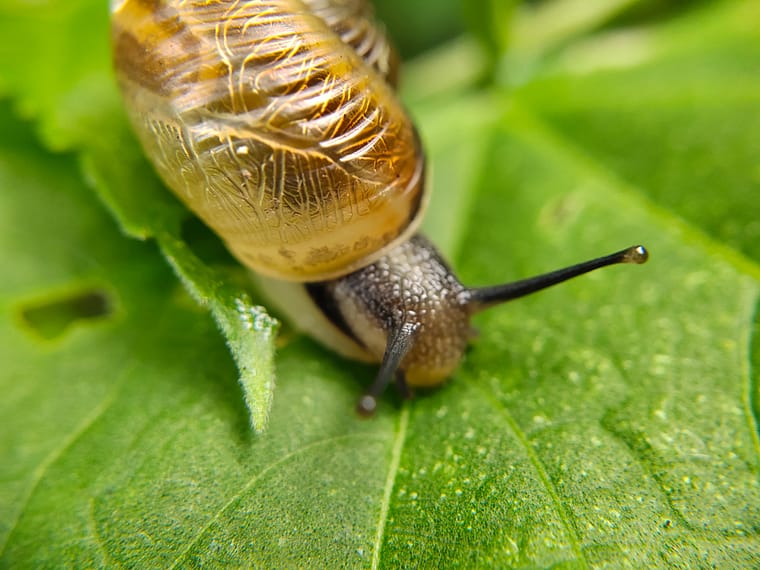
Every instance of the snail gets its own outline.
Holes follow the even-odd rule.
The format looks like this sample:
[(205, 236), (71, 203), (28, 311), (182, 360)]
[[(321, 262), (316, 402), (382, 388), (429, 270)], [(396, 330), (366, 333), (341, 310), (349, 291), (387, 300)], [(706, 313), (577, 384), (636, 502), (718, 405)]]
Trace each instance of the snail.
[(470, 318), (479, 311), (604, 266), (620, 263), (643, 263), (649, 255), (641, 245), (527, 280), (484, 288), (465, 288), (430, 242), (417, 232), (427, 200), (424, 155), (418, 133), (395, 93), (397, 56), (364, 0), (259, 0), (246, 2), (186, 0), (113, 0), (111, 8), (115, 71), (133, 127), (149, 159), (168, 188), (222, 238), (239, 262), (274, 284), (283, 308), (310, 335), (346, 356), (381, 363), (375, 381), (357, 403), (360, 414), (373, 414), (380, 394), (394, 380), (403, 395), (410, 395), (410, 388), (436, 386), (450, 376), (459, 365), (471, 335)]

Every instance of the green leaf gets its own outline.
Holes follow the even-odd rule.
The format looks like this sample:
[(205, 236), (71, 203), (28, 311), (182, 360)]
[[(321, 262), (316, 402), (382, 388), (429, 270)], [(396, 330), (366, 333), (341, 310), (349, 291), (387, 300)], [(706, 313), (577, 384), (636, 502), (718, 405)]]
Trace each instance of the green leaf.
[(414, 2), (409, 2), (405, 0), (384, 0), (374, 3), (376, 18), (386, 27), (396, 47), (404, 58), (412, 57), (440, 43), (455, 37), (463, 31), (460, 9), (461, 0), (418, 0)]
[[(35, 116), (45, 147), (0, 104), (0, 252), (5, 266), (0, 293), (0, 564), (4, 567), (315, 567), (748, 568), (760, 566), (760, 447), (758, 394), (760, 271), (756, 236), (758, 76), (757, 9), (752, 3), (716, 2), (660, 25), (577, 38), (542, 62), (520, 89), (427, 86), (409, 97), (429, 153), (435, 192), (425, 227), (446, 250), (465, 283), (479, 285), (520, 278), (642, 241), (653, 257), (644, 267), (614, 267), (484, 314), (475, 323), (481, 333), (450, 383), (404, 404), (389, 393), (373, 420), (360, 420), (352, 412), (356, 397), (373, 377), (374, 369), (342, 360), (292, 331), (284, 335), (277, 356), (278, 386), (266, 434), (251, 434), (230, 358), (219, 335), (150, 244), (125, 238), (84, 185), (77, 162), (126, 231), (153, 238), (200, 298), (238, 282), (239, 275), (209, 235), (182, 222), (185, 213), (154, 185), (123, 122), (101, 53), (85, 54), (106, 31), (102, 5), (79, 1), (19, 20), (19, 3), (0, 7), (0, 27), (12, 41), (37, 39), (27, 68), (15, 43), (1, 45), (0, 83), (23, 112)], [(447, 61), (466, 62), (472, 51), (462, 42), (462, 54)], [(49, 154), (50, 148), (75, 150), (77, 156)]]
[(724, 9), (704, 8), (685, 21), (676, 21), (664, 28), (609, 33), (580, 43), (559, 58), (546, 76), (524, 87), (518, 97), (547, 120), (558, 135), (568, 139), (574, 150), (631, 185), (664, 208), (688, 220), (710, 235), (760, 262), (760, 201), (756, 200), (760, 186), (760, 170), (755, 162), (760, 153), (760, 116), (757, 112), (760, 98), (760, 27), (756, 25), (760, 10), (756, 3), (735, 3)]
[(600, 26), (632, 6), (640, 4), (642, 0), (555, 0), (536, 4), (523, 4), (519, 13), (514, 32), (513, 48), (524, 56), (528, 53), (538, 54), (551, 50), (573, 38)]
[[(0, 86), (15, 96), (22, 113), (38, 120), (43, 141), (51, 148), (77, 151), (86, 176), (126, 233), (141, 239), (154, 238), (165, 256), (195, 299), (208, 307), (226, 339), (237, 366), (254, 430), (261, 432), (266, 425), (274, 387), (274, 339), (278, 323), (266, 314), (264, 308), (252, 303), (250, 296), (227, 277), (197, 258), (182, 236), (181, 225), (186, 212), (162, 187), (134, 140), (115, 88), (110, 65), (107, 6), (99, 2), (77, 0), (50, 6), (42, 14), (22, 2), (11, 2), (0, 9), (3, 19), (0, 28), (7, 39), (0, 53)], [(25, 46), (32, 40), (37, 49), (31, 53)]]

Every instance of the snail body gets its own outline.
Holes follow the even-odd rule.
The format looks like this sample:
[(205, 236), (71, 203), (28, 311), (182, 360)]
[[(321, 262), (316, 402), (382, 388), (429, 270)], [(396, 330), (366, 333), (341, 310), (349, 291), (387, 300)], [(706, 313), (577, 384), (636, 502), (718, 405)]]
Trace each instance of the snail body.
[(242, 264), (269, 279), (279, 279), (280, 305), (312, 335), (348, 356), (382, 363), (377, 379), (358, 405), (361, 412), (372, 413), (378, 395), (393, 378), (404, 394), (410, 386), (434, 386), (448, 377), (458, 366), (470, 336), (470, 317), (479, 310), (540, 289), (604, 265), (645, 261), (646, 253), (640, 246), (536, 278), (480, 290), (462, 285), (429, 241), (416, 233), (427, 199), (424, 156), (416, 129), (395, 94), (396, 56), (364, 0), (259, 0), (251, 2), (186, 0), (112, 0), (112, 29), (115, 71), (133, 127), (156, 171), (170, 189), (221, 238)]

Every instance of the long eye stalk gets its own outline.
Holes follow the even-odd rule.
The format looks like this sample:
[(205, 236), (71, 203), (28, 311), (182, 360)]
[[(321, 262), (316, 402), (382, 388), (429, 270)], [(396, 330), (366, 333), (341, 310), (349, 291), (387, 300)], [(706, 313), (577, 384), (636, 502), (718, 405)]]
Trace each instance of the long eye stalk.
[[(495, 305), (533, 293), (600, 268), (621, 263), (640, 264), (647, 262), (648, 252), (643, 246), (637, 245), (614, 253), (534, 277), (506, 284), (479, 288), (464, 288), (441, 262), (417, 284), (432, 295), (441, 294), (442, 287), (434, 279), (443, 273), (451, 278), (446, 281), (450, 296), (459, 299), (454, 317), (450, 306), (447, 310), (421, 310), (410, 302), (411, 297), (402, 295), (385, 298), (384, 302), (402, 307), (405, 320), (395, 323), (387, 329), (387, 343), (378, 375), (369, 389), (357, 404), (357, 411), (364, 416), (372, 416), (377, 406), (377, 399), (394, 378), (403, 394), (409, 396), (403, 360), (413, 352), (420, 350), (429, 358), (432, 353), (452, 340), (447, 335), (449, 330), (463, 328), (455, 326), (459, 318), (469, 331), (469, 318), (472, 314)], [(438, 256), (431, 244), (417, 237), (409, 244), (432, 256)], [(467, 338), (463, 338), (456, 355), (451, 371), (463, 354)], [(384, 263), (388, 265), (392, 260), (390, 255)]]
[(488, 287), (469, 289), (471, 308), (476, 312), (510, 300), (525, 296), (603, 267), (622, 263), (639, 264), (645, 263), (648, 258), (648, 252), (642, 245), (636, 245), (614, 253), (534, 277), (510, 283)]

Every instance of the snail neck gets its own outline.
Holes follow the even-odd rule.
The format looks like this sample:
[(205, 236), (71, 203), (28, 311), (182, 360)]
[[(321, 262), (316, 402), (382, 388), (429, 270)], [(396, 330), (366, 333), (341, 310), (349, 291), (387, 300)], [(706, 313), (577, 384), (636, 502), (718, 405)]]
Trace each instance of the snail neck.
[(467, 301), (467, 289), (461, 284), (432, 244), (418, 233), (372, 264), (338, 279), (305, 285), (306, 290), (327, 319), (382, 365), (374, 391), (381, 392), (394, 377), (401, 388), (434, 386), (446, 379), (457, 367), (471, 335), (469, 322), (471, 309)]

